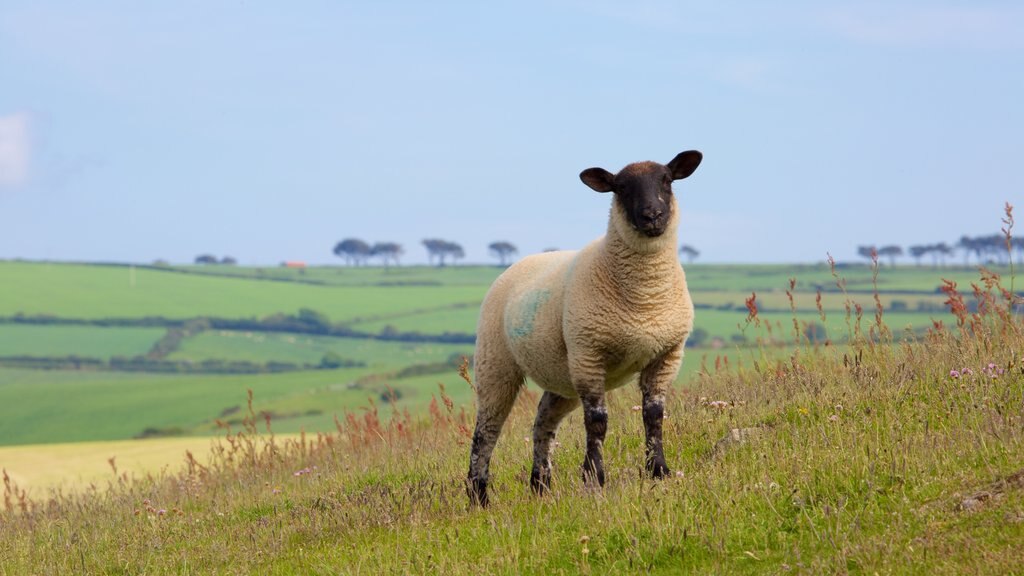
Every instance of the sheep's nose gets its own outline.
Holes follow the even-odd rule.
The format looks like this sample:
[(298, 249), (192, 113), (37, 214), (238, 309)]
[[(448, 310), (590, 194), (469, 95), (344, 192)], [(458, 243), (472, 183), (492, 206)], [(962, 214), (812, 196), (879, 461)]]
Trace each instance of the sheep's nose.
[(661, 216), (664, 212), (659, 208), (647, 208), (642, 211), (642, 215), (645, 220), (653, 222)]

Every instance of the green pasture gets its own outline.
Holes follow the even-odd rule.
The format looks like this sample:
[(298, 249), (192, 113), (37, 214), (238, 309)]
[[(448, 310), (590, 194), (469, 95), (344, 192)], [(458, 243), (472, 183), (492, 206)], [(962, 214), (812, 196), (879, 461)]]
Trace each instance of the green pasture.
[(297, 334), (209, 330), (184, 341), (180, 349), (169, 356), (169, 360), (189, 360), (198, 362), (209, 359), (219, 359), (237, 361), (265, 362), (270, 361), (316, 364), (329, 352), (333, 352), (345, 359), (361, 361), (374, 368), (392, 369), (397, 366), (443, 362), (454, 354), (472, 356), (473, 345), (411, 342), (398, 342), (364, 339), (329, 337)]
[(90, 326), (60, 325), (49, 326), (43, 325), (0, 324), (0, 356), (71, 356), (88, 357), (105, 359), (114, 356), (133, 356), (145, 354), (150, 348), (166, 332), (160, 328), (121, 328)]
[[(213, 429), (211, 423), (226, 410), (246, 403), (247, 390), (252, 388), (256, 399), (255, 408), (261, 410), (286, 396), (309, 396), (309, 409), (344, 406), (356, 408), (365, 404), (368, 391), (353, 389), (349, 386), (368, 371), (355, 369), (237, 376), (203, 375), (170, 375), (126, 373), (22, 370), (0, 368), (0, 445), (42, 443), (72, 440), (110, 440), (131, 438), (147, 428), (180, 428), (187, 433)], [(321, 419), (325, 429), (331, 425), (332, 415), (326, 412)], [(287, 431), (287, 421), (282, 420), (282, 431)]]
[(276, 313), (294, 313), (304, 307), (326, 314), (334, 322), (368, 320), (383, 315), (449, 306), (457, 304), (478, 305), (486, 288), (478, 285), (430, 286), (326, 286), (197, 275), (150, 269), (131, 269), (123, 267), (11, 262), (0, 262), (0, 285), (3, 291), (0, 300), (0, 315), (43, 314), (74, 318), (133, 318), (149, 316), (180, 318), (207, 316), (234, 318), (264, 317)]
[(168, 429), (179, 428), (187, 435), (216, 433), (215, 419), (239, 418), (241, 414), (231, 409), (245, 406), (249, 388), (254, 392), (254, 410), (279, 414), (272, 422), (275, 432), (334, 430), (334, 415), (348, 411), (357, 412), (369, 406), (371, 399), (381, 405), (389, 387), (399, 392), (398, 408), (418, 412), (425, 410), (440, 381), (460, 401), (469, 401), (469, 388), (455, 372), (401, 379), (381, 377), (358, 382), (373, 371), (366, 369), (347, 369), (251, 375), (174, 375), (96, 372), (44, 371), (0, 368), (0, 445), (47, 443), (72, 440), (80, 441), (129, 439), (148, 428)]
[(471, 307), (466, 307), (438, 310), (429, 310), (363, 322), (354, 323), (352, 327), (358, 330), (373, 333), (377, 333), (389, 327), (399, 331), (414, 331), (426, 334), (440, 334), (446, 332), (475, 334), (479, 317), (479, 305)]
[[(796, 290), (813, 292), (820, 286), (823, 291), (838, 291), (836, 280), (827, 264), (753, 264), (735, 265), (701, 264), (684, 265), (691, 292), (712, 291), (731, 291), (746, 292), (773, 289), (783, 291), (789, 287), (789, 279), (794, 278), (797, 282)], [(968, 291), (971, 282), (978, 282), (978, 267), (961, 265), (942, 267), (900, 265), (894, 268), (883, 262), (878, 271), (877, 283), (880, 293), (895, 291), (907, 292), (936, 293), (943, 277), (956, 281), (961, 288)], [(872, 271), (868, 265), (859, 264), (838, 267), (836, 273), (845, 280), (846, 290), (853, 292), (872, 291)], [(992, 270), (1003, 276), (1009, 277), (1008, 267), (994, 266)], [(1018, 291), (1024, 286), (1017, 286)]]
[[(210, 434), (213, 420), (228, 408), (244, 404), (247, 388), (255, 391), (257, 409), (277, 413), (273, 426), (280, 432), (332, 429), (334, 413), (363, 408), (391, 387), (400, 393), (399, 408), (424, 411), (438, 382), (445, 382), (455, 399), (469, 403), (469, 390), (453, 372), (396, 380), (393, 375), (411, 365), (443, 362), (454, 354), (471, 354), (473, 345), (392, 342), (280, 333), (208, 330), (184, 339), (168, 360), (201, 362), (211, 360), (316, 364), (329, 352), (367, 364), (367, 368), (237, 376), (0, 369), (0, 444), (131, 438), (146, 428), (179, 429), (185, 433)], [(166, 270), (72, 264), (0, 262), (0, 317), (20, 313), (76, 318), (165, 316), (171, 318), (210, 316), (244, 318), (313, 309), (362, 331), (377, 332), (389, 326), (398, 331), (430, 334), (475, 332), (479, 302), (499, 270), (495, 267), (311, 268), (304, 272), (273, 268), (280, 281), (266, 280), (269, 269), (216, 266)], [(686, 382), (703, 366), (713, 369), (716, 359), (750, 362), (758, 352), (737, 343), (748, 313), (743, 301), (756, 291), (762, 325), (745, 327), (746, 343), (753, 345), (760, 340), (792, 346), (793, 318), (785, 292), (790, 277), (796, 277), (797, 324), (821, 323), (815, 304), (815, 282), (835, 287), (826, 266), (738, 266), (688, 265), (689, 284), (696, 304), (696, 326), (710, 335), (703, 348), (689, 348), (679, 382)], [(0, 355), (89, 356), (102, 357), (143, 355), (164, 333), (163, 329), (111, 328), (89, 326), (0, 324)], [(940, 276), (955, 278), (966, 291), (977, 272), (967, 269), (881, 268), (879, 290), (916, 290), (912, 293), (880, 292), (887, 325), (898, 338), (908, 328), (930, 327), (933, 318), (952, 323), (948, 313), (892, 312), (892, 302), (901, 301), (913, 311), (919, 302), (940, 307), (945, 297), (932, 293)], [(823, 296), (828, 336), (838, 344), (849, 334), (843, 294), (827, 291)], [(874, 323), (874, 295), (850, 291), (849, 300), (863, 306), (862, 331)], [(841, 269), (849, 287), (870, 285), (870, 269), (862, 266)]]

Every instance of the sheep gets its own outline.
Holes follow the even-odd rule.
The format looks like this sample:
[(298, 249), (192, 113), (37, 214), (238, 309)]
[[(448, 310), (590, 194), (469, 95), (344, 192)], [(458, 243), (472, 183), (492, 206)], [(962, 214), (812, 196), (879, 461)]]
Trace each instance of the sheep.
[(689, 177), (702, 161), (702, 153), (693, 150), (679, 153), (667, 166), (652, 162), (631, 163), (615, 175), (601, 168), (590, 168), (579, 174), (582, 182), (597, 192), (614, 192), (606, 234), (578, 251), (557, 251), (528, 256), (507, 269), (493, 283), (482, 302), (474, 360), (478, 409), (471, 449), (467, 491), (473, 503), (488, 506), (489, 461), (501, 430), (526, 377), (543, 389), (533, 430), (533, 464), (529, 483), (534, 493), (543, 494), (551, 487), (551, 448), (560, 420), (582, 404), (586, 434), (586, 450), (582, 468), (585, 486), (603, 486), (606, 480), (601, 451), (607, 428), (606, 392), (622, 386), (638, 373), (646, 438), (646, 471), (656, 479), (670, 475), (661, 444), (665, 393), (681, 366), (685, 341), (692, 329), (694, 313), (684, 274), (677, 255), (678, 209), (671, 182)]

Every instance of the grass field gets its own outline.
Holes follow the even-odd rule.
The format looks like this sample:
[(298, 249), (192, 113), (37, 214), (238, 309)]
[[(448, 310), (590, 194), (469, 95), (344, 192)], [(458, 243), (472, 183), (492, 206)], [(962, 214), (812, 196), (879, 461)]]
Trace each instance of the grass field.
[(472, 356), (473, 345), (412, 342), (396, 342), (367, 339), (343, 338), (295, 334), (265, 333), (230, 331), (207, 331), (185, 341), (179, 350), (170, 355), (169, 359), (200, 361), (212, 358), (234, 360), (295, 362), (316, 364), (327, 352), (333, 352), (347, 359), (357, 359), (372, 367), (379, 368), (441, 362), (454, 355)]
[(610, 474), (604, 489), (584, 488), (578, 475), (584, 440), (580, 413), (570, 415), (562, 427), (554, 456), (553, 493), (536, 498), (527, 487), (531, 446), (528, 440), (536, 395), (525, 394), (510, 417), (492, 463), (492, 506), (485, 511), (468, 505), (463, 485), (471, 420), (443, 406), (426, 416), (385, 420), (359, 414), (340, 434), (312, 443), (276, 441), (272, 450), (249, 436), (236, 436), (204, 466), (185, 467), (162, 478), (115, 484), (103, 494), (26, 500), (16, 486), (6, 488), (8, 505), (0, 515), (0, 573), (116, 573), (407, 574), (828, 573), (1017, 574), (1024, 563), (1024, 359), (1024, 324), (993, 309), (965, 330), (945, 329), (917, 342), (895, 345), (859, 340), (847, 348), (806, 348), (774, 360), (762, 354), (757, 368), (719, 371), (696, 377), (669, 396), (664, 434), (666, 455), (676, 474), (658, 483), (643, 477), (643, 420), (634, 409), (635, 389), (612, 394), (604, 456)]
[[(316, 364), (327, 353), (367, 363), (363, 368), (247, 375), (165, 374), (0, 368), (0, 467), (8, 470), (0, 528), (0, 573), (347, 573), (555, 574), (564, 573), (1015, 573), (1024, 562), (1024, 364), (1021, 360), (1024, 326), (992, 308), (963, 332), (950, 314), (935, 311), (949, 296), (934, 294), (940, 277), (953, 277), (966, 292), (975, 279), (963, 270), (881, 269), (877, 295), (895, 342), (848, 341), (847, 303), (825, 267), (689, 267), (698, 327), (721, 339), (716, 347), (690, 348), (668, 407), (665, 450), (678, 475), (658, 484), (642, 477), (643, 439), (634, 386), (612, 394), (609, 438), (604, 445), (610, 480), (601, 492), (581, 487), (578, 469), (584, 439), (579, 413), (565, 420), (555, 454), (555, 491), (537, 499), (526, 488), (536, 390), (529, 386), (508, 423), (492, 464), (493, 507), (485, 512), (467, 506), (463, 486), (473, 408), (472, 390), (453, 370), (399, 378), (410, 366), (443, 363), (473, 346), (398, 342), (252, 331), (202, 330), (183, 339), (167, 360), (198, 363), (208, 360)], [(371, 332), (387, 326), (427, 334), (474, 331), (477, 304), (497, 269), (313, 269), (268, 282), (257, 269), (135, 270), (119, 267), (0, 263), (0, 286), (17, 297), (0, 299), (0, 314), (29, 313), (78, 318), (209, 315), (240, 318), (313, 309)], [(84, 326), (0, 324), (0, 344), (15, 354), (111, 356), (144, 353), (165, 331)], [(833, 346), (796, 345), (787, 287), (796, 276), (796, 322), (819, 322), (815, 283), (826, 288), (822, 301)], [(842, 270), (851, 304), (863, 307), (862, 335), (875, 323), (871, 272), (861, 267)], [(294, 436), (258, 439), (251, 434), (263, 429), (262, 413), (270, 413), (274, 434), (327, 432), (304, 444)], [(756, 291), (759, 325), (746, 326), (746, 299)], [(148, 429), (186, 437), (124, 442)], [(936, 318), (949, 328), (929, 335), (904, 329), (929, 327)], [(185, 449), (201, 458), (194, 466), (176, 469)], [(235, 435), (212, 444), (210, 438), (225, 435), (215, 420), (228, 421)], [(743, 442), (721, 443), (737, 429), (752, 430)], [(742, 329), (750, 346), (737, 346), (731, 338)], [(245, 422), (250, 389), (254, 420)], [(109, 457), (127, 477), (115, 478)], [(105, 490), (80, 493), (91, 482)]]
[(212, 316), (231, 318), (263, 317), (276, 313), (294, 313), (303, 308), (309, 308), (325, 314), (335, 322), (352, 322), (398, 312), (437, 308), (461, 303), (478, 305), (487, 286), (478, 285), (394, 286), (384, 289), (376, 286), (321, 286), (296, 283), (256, 281), (242, 278), (229, 278), (146, 269), (132, 271), (123, 267), (21, 263), (0, 262), (0, 281), (5, 295), (0, 301), (0, 316), (21, 313), (29, 315), (44, 314), (73, 318), (128, 318), (150, 316), (173, 318)]
[(162, 337), (165, 331), (158, 328), (109, 328), (105, 327), (64, 325), (55, 326), (0, 324), (0, 356), (15, 356), (19, 355), (40, 356), (59, 356), (76, 355), (84, 357), (107, 358), (114, 356), (133, 356), (146, 353), (157, 340)]

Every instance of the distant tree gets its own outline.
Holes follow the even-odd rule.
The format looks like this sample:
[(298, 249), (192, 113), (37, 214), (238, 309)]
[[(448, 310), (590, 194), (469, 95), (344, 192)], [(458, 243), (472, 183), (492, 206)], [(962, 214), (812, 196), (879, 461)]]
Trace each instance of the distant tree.
[(937, 266), (939, 261), (941, 261), (942, 266), (945, 267), (947, 258), (953, 254), (954, 250), (945, 242), (929, 245), (930, 251), (933, 255), (933, 264)]
[(349, 238), (341, 241), (336, 244), (333, 251), (334, 254), (345, 259), (346, 264), (351, 265), (359, 265), (365, 262), (371, 253), (371, 248), (367, 243), (359, 239), (353, 238)]
[(432, 263), (436, 260), (438, 266), (443, 267), (447, 257), (453, 260), (457, 260), (463, 258), (465, 254), (462, 246), (456, 243), (439, 239), (424, 239), (422, 243), (428, 252), (428, 261)]
[(438, 260), (438, 265), (443, 266), (444, 255), (442, 248), (446, 242), (444, 240), (432, 238), (422, 240), (422, 243), (428, 253), (428, 262), (433, 263), (435, 259)]
[(195, 264), (204, 265), (218, 264), (218, 260), (215, 256), (208, 254), (204, 254), (196, 257), (195, 260)]
[(857, 251), (858, 255), (869, 260), (876, 258), (878, 253), (876, 247), (872, 245), (867, 245), (865, 246), (858, 246)]
[(488, 247), (489, 251), (496, 257), (498, 258), (501, 266), (506, 266), (510, 257), (518, 252), (517, 247), (514, 245), (506, 241), (498, 241), (491, 243)]
[(968, 265), (970, 253), (974, 253), (976, 255), (979, 265), (981, 261), (981, 254), (982, 246), (973, 238), (964, 235), (959, 240), (956, 245), (957, 248), (961, 250), (964, 255), (964, 266)]
[(878, 255), (889, 258), (891, 266), (895, 266), (895, 258), (903, 255), (903, 250), (900, 246), (894, 245), (888, 245), (882, 247), (877, 250)]
[(379, 258), (386, 269), (392, 261), (395, 265), (399, 265), (399, 258), (403, 252), (403, 248), (400, 244), (391, 242), (376, 242), (370, 250), (370, 256)]
[(932, 250), (932, 246), (918, 245), (913, 245), (908, 248), (908, 252), (912, 258), (914, 258), (916, 266), (920, 266), (921, 264), (920, 260), (924, 255), (928, 253)]
[(543, 250), (543, 252), (547, 253), (548, 252), (555, 252), (559, 251), (559, 249), (554, 247), (548, 247)]
[(228, 256), (224, 256), (220, 261), (221, 264), (226, 265), (237, 265), (237, 261), (234, 257)]
[(680, 248), (679, 252), (686, 255), (688, 263), (692, 263), (700, 254), (700, 251), (689, 245), (684, 244)]
[(446, 251), (453, 261), (461, 260), (465, 257), (465, 253), (461, 245), (454, 243), (449, 243), (446, 247)]

